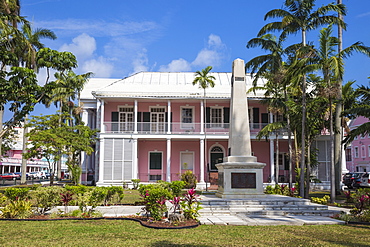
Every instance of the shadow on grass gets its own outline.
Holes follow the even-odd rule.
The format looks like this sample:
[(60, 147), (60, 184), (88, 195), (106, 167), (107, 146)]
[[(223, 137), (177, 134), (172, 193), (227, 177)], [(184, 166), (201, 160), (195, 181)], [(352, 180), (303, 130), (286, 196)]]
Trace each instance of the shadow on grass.
[(179, 244), (168, 241), (159, 241), (149, 246), (156, 247), (164, 247), (168, 246), (175, 247), (210, 247), (214, 245), (202, 245), (186, 244)]

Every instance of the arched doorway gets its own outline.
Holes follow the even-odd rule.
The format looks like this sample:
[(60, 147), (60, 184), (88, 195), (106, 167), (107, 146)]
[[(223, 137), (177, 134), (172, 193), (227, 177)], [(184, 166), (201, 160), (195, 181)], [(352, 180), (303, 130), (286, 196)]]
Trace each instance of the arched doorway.
[(218, 171), (216, 165), (216, 164), (221, 163), (223, 162), (224, 156), (224, 149), (219, 144), (215, 144), (217, 145), (212, 146), (210, 150), (210, 163), (208, 167), (208, 180), (210, 184), (210, 189), (217, 189), (218, 181)]
[(221, 163), (223, 162), (224, 154), (224, 152), (222, 148), (218, 145), (214, 146), (213, 146), (210, 151), (210, 165), (209, 170), (212, 171), (217, 171), (217, 169), (216, 164)]

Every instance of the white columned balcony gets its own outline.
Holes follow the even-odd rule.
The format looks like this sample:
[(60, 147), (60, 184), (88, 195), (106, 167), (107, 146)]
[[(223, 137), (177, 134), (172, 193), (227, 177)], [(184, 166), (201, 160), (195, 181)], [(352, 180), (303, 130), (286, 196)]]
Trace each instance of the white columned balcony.
[(169, 137), (167, 140), (167, 170), (166, 168), (167, 172), (166, 181), (169, 182), (171, 182), (171, 140)]

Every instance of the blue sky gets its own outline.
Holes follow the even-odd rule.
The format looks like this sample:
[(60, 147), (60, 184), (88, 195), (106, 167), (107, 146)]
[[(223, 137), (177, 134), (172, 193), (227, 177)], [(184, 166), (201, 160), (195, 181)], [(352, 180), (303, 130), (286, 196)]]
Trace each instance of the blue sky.
[[(202, 69), (209, 65), (213, 66), (213, 72), (231, 72), (231, 62), (238, 57), (246, 61), (263, 53), (259, 48), (247, 49), (246, 44), (250, 39), (254, 38), (261, 27), (270, 21), (264, 21), (264, 14), (273, 8), (281, 8), (283, 0), (234, 0), (230, 1), (212, 0), (191, 0), (185, 1), (171, 0), (108, 0), (104, 1), (84, 0), (21, 0), (21, 14), (33, 22), (34, 27), (48, 28), (56, 33), (58, 39), (53, 41), (43, 40), (46, 46), (61, 51), (71, 51), (77, 56), (79, 64), (78, 73), (93, 72), (96, 77), (123, 78), (139, 71), (194, 71)], [(361, 41), (370, 46), (370, 0), (343, 1), (347, 6), (348, 12), (345, 20), (348, 24), (348, 29), (344, 33), (344, 47), (348, 46), (357, 41)], [(355, 55), (346, 61), (346, 71), (345, 80), (356, 80), (358, 84), (368, 85), (370, 73), (370, 60), (362, 55)], [(318, 30), (309, 34), (309, 40), (314, 41), (318, 40)], [(317, 0), (317, 6), (331, 2), (330, 0)], [(291, 38), (289, 42), (299, 41), (299, 35)], [(40, 75), (41, 81), (44, 75)]]

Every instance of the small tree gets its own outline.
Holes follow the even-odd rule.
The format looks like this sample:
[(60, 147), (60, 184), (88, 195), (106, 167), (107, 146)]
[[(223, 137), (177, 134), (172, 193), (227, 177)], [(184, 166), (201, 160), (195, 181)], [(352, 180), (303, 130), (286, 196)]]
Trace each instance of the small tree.
[(65, 113), (62, 118), (67, 120), (63, 123), (59, 123), (60, 115), (34, 116), (33, 117), (27, 127), (31, 128), (30, 132), (27, 135), (31, 141), (26, 158), (37, 158), (39, 159), (44, 158), (47, 160), (51, 174), (50, 184), (53, 184), (53, 179), (57, 166), (57, 162), (61, 159), (62, 155), (68, 155), (67, 164), (72, 174), (73, 180), (77, 185), (81, 173), (81, 169), (79, 169), (79, 161), (78, 157), (80, 152), (85, 152), (89, 155), (93, 152), (93, 148), (91, 146), (95, 141), (96, 130), (92, 130), (88, 127), (83, 125), (69, 126), (67, 124), (70, 117)]

